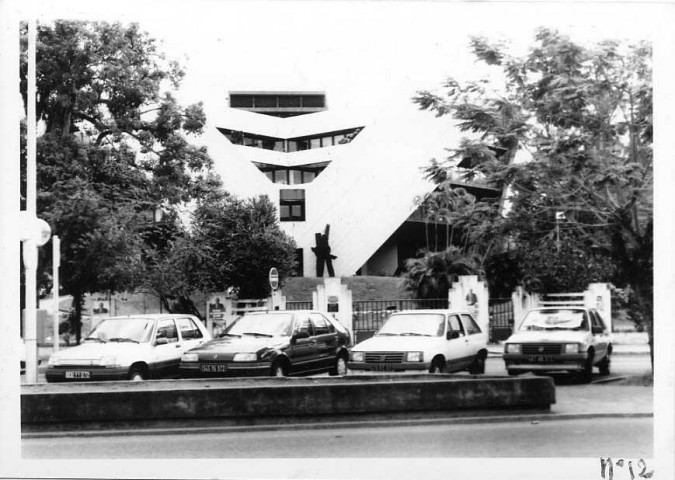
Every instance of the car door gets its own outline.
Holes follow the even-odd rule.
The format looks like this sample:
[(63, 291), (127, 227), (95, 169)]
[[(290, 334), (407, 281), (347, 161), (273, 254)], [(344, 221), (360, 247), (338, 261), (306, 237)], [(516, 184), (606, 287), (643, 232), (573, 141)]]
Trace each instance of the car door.
[(461, 317), (463, 325), (467, 334), (467, 339), (469, 347), (469, 353), (473, 358), (481, 349), (486, 348), (487, 340), (487, 334), (483, 332), (470, 314), (461, 314)]
[(196, 347), (204, 343), (205, 339), (203, 334), (192, 318), (188, 317), (179, 317), (175, 319), (180, 337), (181, 353)]
[(312, 322), (316, 343), (318, 363), (318, 367), (322, 370), (327, 370), (333, 366), (335, 362), (335, 353), (337, 349), (337, 333), (331, 323), (320, 313), (312, 313), (309, 315)]
[[(318, 360), (318, 356), (316, 340), (314, 335), (313, 326), (308, 313), (298, 313), (295, 318), (292, 344), (289, 348), (289, 359), (291, 363), (291, 374), (297, 374), (307, 372), (317, 368)], [(308, 337), (302, 338), (296, 338), (296, 335), (301, 332), (306, 332)]]
[(458, 314), (451, 314), (448, 316), (446, 338), (448, 334), (453, 333), (456, 338), (451, 338), (447, 340), (446, 359), (446, 363), (449, 371), (459, 371), (465, 369), (470, 363), (471, 357), (469, 341), (465, 330)]
[(177, 374), (182, 353), (181, 344), (175, 322), (173, 318), (159, 319), (153, 345), (153, 358), (149, 365), (150, 376), (155, 377), (162, 377)]
[(604, 357), (607, 353), (609, 342), (609, 335), (606, 327), (599, 314), (595, 310), (589, 311), (591, 319), (591, 325), (595, 346), (595, 360), (596, 362)]

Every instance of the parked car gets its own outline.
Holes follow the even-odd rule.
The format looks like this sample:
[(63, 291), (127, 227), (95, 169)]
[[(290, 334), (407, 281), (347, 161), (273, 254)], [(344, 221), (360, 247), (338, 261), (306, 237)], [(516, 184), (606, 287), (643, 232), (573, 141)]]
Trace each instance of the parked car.
[(194, 316), (175, 314), (151, 314), (104, 318), (78, 346), (64, 349), (51, 355), (45, 375), (48, 382), (101, 380), (141, 380), (145, 379), (177, 376), (181, 357), (184, 352), (212, 338), (201, 321)]
[(348, 349), (351, 337), (348, 329), (331, 317), (315, 311), (271, 311), (245, 314), (225, 329), (219, 337), (187, 352), (181, 357), (180, 376), (186, 377), (239, 376), (271, 376), (305, 375), (326, 372), (332, 375), (344, 375), (347, 371)]
[(601, 375), (608, 375), (610, 371), (610, 359), (612, 348), (609, 332), (597, 310), (578, 307), (551, 307), (530, 310), (525, 316), (516, 333), (506, 339), (503, 356), (508, 373), (514, 375), (524, 372), (576, 372), (582, 381), (587, 382), (591, 380), (593, 366), (598, 366)]
[(413, 310), (393, 313), (372, 338), (359, 343), (352, 349), (348, 366), (350, 370), (395, 372), (408, 370), (425, 371), (436, 373), (460, 371), (467, 369), (471, 374), (482, 374), (485, 370), (488, 336), (486, 332), (483, 333), (470, 313), (444, 310)]

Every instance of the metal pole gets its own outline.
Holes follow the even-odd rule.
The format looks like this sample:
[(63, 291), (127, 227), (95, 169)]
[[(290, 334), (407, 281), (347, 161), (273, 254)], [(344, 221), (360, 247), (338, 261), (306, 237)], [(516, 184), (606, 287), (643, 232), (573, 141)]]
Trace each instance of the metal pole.
[(59, 350), (59, 342), (60, 338), (59, 329), (60, 320), (59, 313), (59, 302), (60, 294), (59, 296), (60, 284), (59, 274), (60, 260), (60, 238), (55, 235), (52, 237), (53, 269), (53, 296), (54, 302), (52, 314), (53, 314), (53, 351), (56, 352)]
[[(35, 17), (31, 16), (28, 22), (27, 93), (27, 165), (26, 176), (27, 180), (26, 191), (26, 210), (30, 218), (36, 218), (36, 33), (37, 23)], [(26, 354), (26, 377), (29, 383), (37, 383), (37, 340), (36, 311), (37, 306), (36, 291), (37, 247), (33, 239), (29, 239), (24, 242), (25, 282), (26, 286), (25, 295), (25, 332)]]

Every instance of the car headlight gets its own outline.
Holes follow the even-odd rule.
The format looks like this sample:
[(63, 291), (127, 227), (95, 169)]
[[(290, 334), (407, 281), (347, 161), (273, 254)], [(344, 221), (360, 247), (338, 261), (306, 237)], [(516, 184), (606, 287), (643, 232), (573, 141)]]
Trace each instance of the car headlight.
[(516, 354), (521, 352), (521, 345), (519, 344), (511, 343), (507, 343), (505, 346), (505, 352), (508, 353), (516, 353)]
[(256, 353), (238, 353), (234, 355), (233, 360), (235, 362), (253, 362), (257, 361), (257, 357)]
[(407, 352), (406, 357), (406, 361), (409, 362), (422, 362), (423, 360), (423, 352), (416, 351), (418, 352)]
[(55, 355), (51, 355), (48, 361), (48, 366), (60, 366), (61, 362), (59, 357)]
[(569, 353), (578, 353), (580, 350), (580, 345), (576, 343), (572, 343), (568, 344), (564, 344), (564, 353), (568, 354)]
[(354, 362), (364, 362), (365, 358), (365, 353), (363, 352), (351, 352), (351, 360)]
[(182, 363), (183, 362), (197, 362), (198, 360), (198, 354), (196, 353), (184, 353), (181, 358)]
[(99, 365), (105, 367), (109, 368), (118, 366), (119, 365), (117, 359), (117, 357), (113, 356), (103, 356), (105, 357), (101, 357), (99, 361)]

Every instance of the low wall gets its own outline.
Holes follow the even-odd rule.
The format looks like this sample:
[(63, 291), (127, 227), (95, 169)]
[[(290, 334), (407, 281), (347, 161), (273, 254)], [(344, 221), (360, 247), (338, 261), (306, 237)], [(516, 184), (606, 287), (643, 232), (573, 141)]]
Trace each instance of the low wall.
[(495, 409), (548, 409), (555, 401), (555, 388), (551, 378), (530, 376), (514, 378), (506, 377), (435, 375), (401, 375), (395, 376), (363, 376), (299, 378), (159, 380), (139, 383), (123, 382), (23, 385), (21, 392), (21, 415), (24, 428), (60, 424), (163, 421), (186, 419), (238, 419), (288, 416), (293, 417), (349, 414), (436, 411), (465, 411)]

